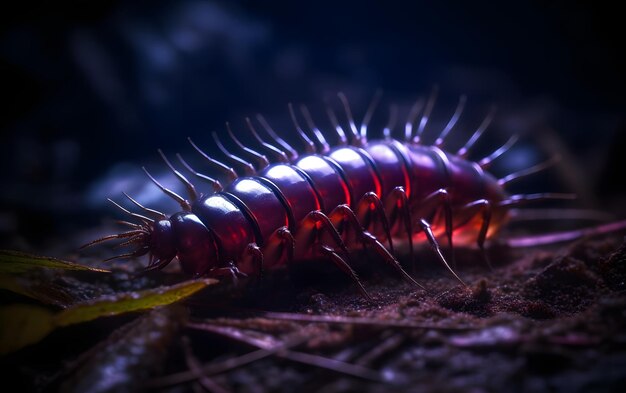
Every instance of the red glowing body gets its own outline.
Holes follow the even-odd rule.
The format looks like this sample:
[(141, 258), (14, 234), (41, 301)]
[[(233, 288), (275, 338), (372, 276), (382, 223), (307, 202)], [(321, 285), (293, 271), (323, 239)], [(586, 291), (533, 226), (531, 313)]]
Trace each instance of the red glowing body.
[(512, 141), (477, 163), (466, 159), (469, 150), (489, 124), (490, 115), (463, 148), (456, 153), (445, 152), (442, 147), (444, 138), (457, 121), (465, 101), (463, 97), (454, 115), (433, 146), (420, 144), (421, 133), (432, 108), (432, 99), (427, 103), (416, 135), (412, 131), (417, 111), (410, 113), (403, 142), (390, 137), (390, 126), (385, 129), (385, 139), (367, 142), (366, 129), (373, 107), (368, 110), (360, 134), (356, 129), (345, 97), (340, 94), (351, 126), (350, 143), (331, 112), (331, 117), (339, 136), (340, 146), (331, 149), (304, 109), (304, 115), (318, 143), (313, 143), (302, 130), (292, 114), (297, 131), (307, 147), (307, 154), (299, 157), (295, 150), (275, 134), (263, 119), (258, 119), (280, 148), (263, 142), (249, 122), (250, 130), (261, 146), (277, 162), (270, 165), (266, 156), (244, 146), (230, 133), (236, 143), (250, 160), (259, 162), (257, 166), (229, 153), (216, 137), (216, 142), (232, 165), (242, 165), (247, 176), (238, 177), (232, 168), (209, 157), (192, 142), (193, 147), (205, 157), (211, 165), (231, 178), (226, 188), (217, 181), (196, 172), (181, 159), (182, 164), (198, 176), (211, 182), (216, 192), (199, 196), (194, 186), (163, 157), (166, 163), (186, 186), (190, 195), (189, 201), (165, 188), (149, 175), (160, 188), (179, 202), (184, 210), (169, 217), (144, 207), (130, 198), (137, 206), (157, 217), (153, 219), (132, 213), (143, 221), (143, 225), (128, 224), (138, 229), (111, 238), (130, 238), (126, 243), (141, 245), (130, 257), (150, 253), (150, 268), (161, 268), (177, 256), (184, 271), (196, 275), (244, 274), (253, 277), (286, 265), (313, 258), (331, 261), (361, 285), (347, 260), (355, 249), (369, 247), (406, 279), (414, 283), (393, 255), (402, 248), (412, 255), (415, 244), (428, 242), (444, 265), (456, 276), (443, 257), (436, 238), (444, 234), (450, 244), (477, 245), (482, 249), (486, 239), (495, 234), (506, 221), (508, 208), (534, 199), (563, 198), (557, 194), (507, 195), (503, 185), (516, 178), (543, 169), (545, 164), (498, 180), (484, 169), (511, 146)]

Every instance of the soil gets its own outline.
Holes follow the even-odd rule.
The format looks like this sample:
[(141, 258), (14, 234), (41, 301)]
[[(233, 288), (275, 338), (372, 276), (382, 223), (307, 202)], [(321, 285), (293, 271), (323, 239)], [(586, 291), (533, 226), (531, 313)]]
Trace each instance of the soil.
[[(182, 305), (160, 309), (144, 314), (101, 319), (94, 322), (58, 330), (44, 341), (2, 359), (6, 383), (15, 383), (23, 391), (147, 391), (280, 392), (487, 391), (622, 392), (626, 383), (626, 244), (620, 234), (597, 239), (584, 239), (562, 247), (516, 250), (500, 247), (490, 248), (491, 270), (477, 251), (457, 250), (456, 270), (468, 285), (459, 284), (424, 251), (418, 255), (419, 264), (413, 273), (424, 289), (400, 281), (386, 268), (363, 270), (364, 285), (374, 301), (367, 301), (349, 281), (330, 271), (310, 269), (285, 273), (288, 277), (272, 276), (240, 293), (226, 288), (209, 288)], [(136, 285), (147, 286), (177, 274), (164, 272), (139, 280)], [(196, 378), (188, 371), (205, 366), (208, 376)], [(377, 266), (364, 255), (363, 266)]]

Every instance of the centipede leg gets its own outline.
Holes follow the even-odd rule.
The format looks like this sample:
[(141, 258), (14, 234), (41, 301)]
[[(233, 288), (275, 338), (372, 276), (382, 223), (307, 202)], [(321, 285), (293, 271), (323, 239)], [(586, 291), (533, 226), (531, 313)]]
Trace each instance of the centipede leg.
[(346, 260), (338, 254), (337, 250), (329, 246), (323, 237), (324, 232), (329, 235), (332, 241), (347, 258), (350, 257), (349, 252), (339, 233), (329, 218), (323, 213), (319, 211), (313, 211), (308, 214), (300, 224), (295, 240), (296, 244), (300, 250), (304, 249), (308, 250), (311, 245), (317, 244), (316, 250), (324, 257), (335, 264), (342, 271), (348, 275), (357, 286), (364, 297), (371, 301), (372, 299), (366, 291), (356, 273), (350, 266)]
[(404, 280), (423, 289), (423, 287), (418, 283), (405, 271), (397, 260), (383, 245), (375, 236), (363, 229), (358, 220), (355, 214), (349, 206), (345, 205), (339, 205), (331, 212), (330, 217), (331, 220), (336, 227), (338, 222), (343, 222), (348, 223), (365, 247), (371, 247), (382, 259), (385, 262), (398, 272), (402, 276)]
[(233, 261), (229, 261), (228, 266), (218, 268), (214, 268), (207, 273), (207, 277), (220, 279), (224, 278), (228, 278), (232, 281), (235, 286), (238, 286), (238, 277), (247, 277), (246, 273), (241, 273)]
[(438, 207), (442, 205), (444, 215), (446, 236), (448, 240), (448, 244), (451, 252), (452, 265), (455, 266), (456, 264), (453, 242), (453, 217), (450, 196), (447, 190), (443, 189), (439, 189), (424, 198), (421, 202), (418, 217), (430, 217), (434, 215)]
[(350, 266), (341, 256), (337, 254), (335, 250), (325, 245), (319, 245), (319, 251), (326, 257), (331, 261), (341, 270), (350, 277), (357, 286), (359, 290), (364, 297), (371, 302), (373, 302), (373, 300), (362, 284), (356, 273)]
[(424, 232), (433, 250), (439, 259), (443, 264), (461, 284), (466, 285), (463, 281), (454, 271), (446, 261), (436, 240), (429, 223), (423, 218), (418, 221), (418, 224)]
[(464, 219), (468, 220), (475, 216), (479, 212), (482, 218), (481, 225), (477, 239), (477, 245), (481, 252), (482, 257), (489, 269), (494, 270), (484, 247), (484, 245), (490, 224), (492, 213), (492, 205), (488, 200), (480, 199), (469, 203), (463, 206), (459, 213), (459, 219), (463, 220)]
[[(329, 214), (329, 218), (334, 227), (336, 228), (342, 237), (345, 243), (350, 244), (356, 241), (361, 242), (363, 251), (368, 246), (362, 235), (364, 229), (353, 210), (348, 205), (344, 204), (338, 206)], [(346, 227), (344, 224), (350, 224)]]
[(264, 271), (263, 261), (264, 263), (264, 257), (263, 253), (256, 243), (251, 243), (247, 245), (240, 262), (238, 263), (238, 267), (244, 272), (250, 272), (258, 277), (262, 279)]
[(392, 229), (398, 217), (402, 217), (408, 240), (409, 250), (409, 255), (412, 265), (413, 273), (415, 273), (416, 267), (414, 255), (413, 238), (413, 226), (411, 217), (411, 213), (409, 208), (408, 197), (403, 187), (395, 187), (386, 198), (385, 203), (385, 212)]
[(263, 248), (264, 262), (264, 268), (270, 270), (277, 267), (287, 265), (288, 267), (292, 263), (294, 256), (295, 241), (291, 233), (287, 227), (281, 227), (274, 232), (269, 238)]
[(395, 254), (391, 235), (389, 222), (382, 203), (378, 196), (373, 192), (369, 192), (363, 195), (356, 208), (356, 214), (360, 223), (365, 230), (370, 228), (373, 213), (377, 215), (379, 221), (382, 225), (383, 229), (388, 241), (391, 254)]
[(341, 250), (345, 257), (349, 259), (350, 255), (346, 246), (336, 228), (330, 220), (329, 217), (320, 211), (312, 211), (301, 221), (299, 230), (297, 231), (295, 240), (296, 244), (304, 248), (316, 242), (322, 243), (321, 238), (324, 233), (328, 234), (333, 243)]

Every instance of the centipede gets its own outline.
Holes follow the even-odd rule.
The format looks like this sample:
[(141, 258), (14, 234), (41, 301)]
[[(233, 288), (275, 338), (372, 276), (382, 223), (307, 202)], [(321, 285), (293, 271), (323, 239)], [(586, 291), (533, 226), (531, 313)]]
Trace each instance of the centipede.
[[(429, 96), (417, 100), (411, 108), (402, 129), (398, 126), (398, 109), (392, 106), (380, 139), (368, 139), (368, 127), (381, 98), (380, 91), (375, 95), (358, 127), (346, 94), (337, 93), (347, 124), (342, 126), (334, 109), (326, 107), (337, 144), (330, 147), (328, 133), (318, 128), (306, 106), (299, 107), (303, 128), (293, 105), (287, 106), (296, 132), (304, 148), (300, 152), (278, 134), (261, 114), (256, 116), (256, 123), (246, 117), (247, 127), (256, 147), (247, 146), (227, 127), (228, 134), (238, 151), (237, 155), (228, 150), (217, 134), (213, 133), (214, 142), (225, 158), (221, 161), (209, 155), (188, 137), (190, 145), (216, 174), (212, 176), (196, 171), (179, 153), (176, 158), (189, 173), (210, 185), (212, 191), (203, 193), (159, 150), (164, 162), (186, 189), (187, 199), (164, 186), (143, 167), (147, 177), (162, 191), (180, 205), (181, 211), (168, 215), (143, 205), (128, 194), (123, 193), (141, 213), (134, 212), (108, 199), (136, 221), (119, 221), (130, 230), (93, 240), (84, 247), (112, 240), (122, 241), (121, 246), (132, 247), (130, 251), (106, 260), (148, 256), (146, 271), (162, 269), (176, 258), (183, 272), (196, 276), (225, 277), (256, 277), (306, 261), (327, 261), (350, 278), (365, 298), (369, 296), (351, 262), (355, 250), (367, 249), (377, 256), (375, 260), (390, 267), (403, 279), (415, 286), (421, 286), (399, 261), (399, 254), (407, 255), (415, 264), (415, 248), (422, 245), (431, 247), (436, 258), (455, 279), (465, 284), (453, 268), (454, 246), (476, 246), (488, 262), (485, 251), (485, 241), (496, 236), (507, 223), (512, 208), (538, 201), (572, 199), (575, 195), (562, 193), (511, 194), (506, 187), (518, 179), (540, 172), (556, 163), (553, 159), (499, 178), (489, 172), (490, 165), (517, 142), (516, 135), (481, 160), (469, 160), (470, 152), (495, 117), (495, 109), (490, 110), (468, 140), (456, 151), (447, 150), (446, 140), (463, 113), (468, 98), (461, 96), (454, 112), (433, 143), (424, 143), (423, 134), (438, 95), (435, 89)], [(445, 256), (439, 238), (447, 240)]]

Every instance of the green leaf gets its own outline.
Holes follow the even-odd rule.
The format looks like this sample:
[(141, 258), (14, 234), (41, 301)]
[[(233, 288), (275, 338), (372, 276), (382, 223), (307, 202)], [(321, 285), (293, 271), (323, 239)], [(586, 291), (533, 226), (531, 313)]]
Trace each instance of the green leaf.
[(36, 268), (48, 268), (70, 270), (80, 270), (107, 273), (111, 271), (96, 268), (54, 258), (51, 257), (39, 256), (11, 250), (0, 250), (0, 273), (23, 273)]
[(124, 293), (108, 296), (73, 306), (61, 312), (55, 316), (55, 324), (58, 326), (63, 326), (91, 320), (105, 316), (111, 316), (129, 312), (143, 310), (173, 303), (186, 297), (210, 285), (216, 284), (218, 281), (214, 279), (200, 279), (183, 282), (169, 287), (163, 287), (135, 292)]
[(135, 292), (130, 292), (107, 296), (82, 303), (77, 304), (56, 314), (43, 307), (20, 304), (4, 306), (0, 307), (0, 355), (12, 352), (39, 341), (45, 337), (56, 328), (89, 321), (102, 317), (149, 309), (174, 303), (208, 286), (219, 282), (214, 279), (199, 279), (184, 282), (171, 286), (167, 286)]
[(33, 344), (39, 341), (49, 334), (54, 328), (53, 318), (54, 314), (49, 310), (43, 307), (21, 304), (14, 304), (0, 307), (0, 354), (3, 355), (17, 350), (28, 345)]

